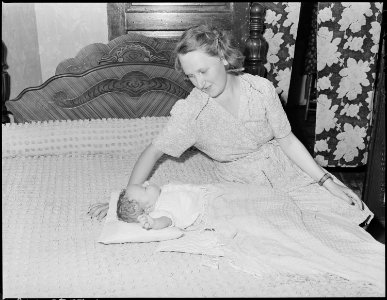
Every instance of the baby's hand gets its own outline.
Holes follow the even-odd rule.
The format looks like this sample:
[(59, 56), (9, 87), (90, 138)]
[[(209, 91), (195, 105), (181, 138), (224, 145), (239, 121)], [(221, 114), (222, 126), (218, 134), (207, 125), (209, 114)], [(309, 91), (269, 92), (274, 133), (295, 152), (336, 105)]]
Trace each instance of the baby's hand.
[(141, 214), (143, 215), (138, 216), (138, 218), (137, 218), (139, 222), (144, 229), (148, 230), (153, 228), (154, 222), (153, 218), (146, 214)]
[(88, 213), (92, 219), (93, 218), (96, 217), (99, 221), (104, 218), (107, 214), (109, 207), (109, 203), (96, 203), (91, 205), (90, 205)]

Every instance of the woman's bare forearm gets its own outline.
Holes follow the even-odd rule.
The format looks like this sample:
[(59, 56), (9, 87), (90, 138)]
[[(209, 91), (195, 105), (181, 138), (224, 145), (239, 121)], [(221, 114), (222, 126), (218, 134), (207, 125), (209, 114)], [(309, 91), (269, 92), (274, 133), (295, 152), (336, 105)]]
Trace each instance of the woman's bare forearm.
[(304, 171), (311, 177), (317, 182), (325, 173), (325, 172), (316, 162), (302, 143), (297, 139), (292, 132), (289, 135), (281, 139), (277, 139), (282, 149), (288, 157)]
[(135, 164), (128, 182), (128, 186), (131, 184), (141, 184), (146, 181), (154, 166), (158, 160), (164, 153), (155, 148), (153, 144), (149, 144), (141, 154)]
[[(326, 172), (321, 166), (319, 166), (302, 143), (291, 133), (288, 136), (282, 139), (277, 139), (282, 149), (289, 158), (311, 177), (317, 182), (323, 177)], [(361, 210), (363, 210), (363, 205), (361, 200), (351, 189), (346, 186), (340, 185), (330, 178), (322, 183), (325, 188), (335, 196), (345, 201), (350, 204), (355, 205)]]

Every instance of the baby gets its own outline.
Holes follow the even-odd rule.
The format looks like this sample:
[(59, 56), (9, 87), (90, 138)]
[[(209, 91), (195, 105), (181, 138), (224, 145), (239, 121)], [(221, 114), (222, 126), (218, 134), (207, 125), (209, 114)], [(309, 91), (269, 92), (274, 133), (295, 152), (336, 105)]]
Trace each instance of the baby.
[(117, 217), (121, 220), (130, 223), (135, 222), (139, 222), (144, 229), (162, 229), (171, 226), (175, 226), (184, 229), (192, 225), (201, 214), (204, 208), (204, 201), (201, 193), (201, 189), (192, 185), (186, 184), (170, 184), (160, 187), (152, 183), (146, 182), (143, 184), (133, 184), (128, 187), (126, 191), (122, 189), (117, 204)]

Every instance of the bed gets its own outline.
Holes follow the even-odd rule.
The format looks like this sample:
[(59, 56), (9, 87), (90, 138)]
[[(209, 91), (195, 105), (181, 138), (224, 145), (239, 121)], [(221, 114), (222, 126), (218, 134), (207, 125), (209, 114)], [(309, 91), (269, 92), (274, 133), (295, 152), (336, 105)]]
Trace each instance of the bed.
[[(127, 34), (104, 44), (92, 44), (81, 50), (78, 55), (59, 64), (55, 75), (38, 87), (27, 88), (17, 97), (4, 103), (17, 122), (2, 124), (2, 227), (3, 249), (3, 297), (87, 298), (92, 297), (326, 297), (385, 296), (384, 273), (384, 246), (360, 229), (339, 231), (335, 226), (326, 237), (324, 248), (342, 241), (340, 251), (354, 251), (352, 277), (325, 270), (308, 274), (300, 272), (270, 272), (270, 268), (261, 274), (251, 272), (239, 266), (258, 266), (265, 261), (254, 260), (231, 264), (226, 255), (217, 251), (219, 245), (207, 234), (205, 241), (187, 232), (184, 238), (154, 242), (105, 244), (98, 241), (105, 223), (88, 217), (87, 212), (90, 204), (109, 201), (113, 192), (121, 189), (126, 185), (132, 168), (141, 151), (162, 129), (168, 120), (169, 111), (176, 101), (187, 96), (193, 86), (173, 69), (173, 42), (159, 38), (151, 38), (136, 34)], [(164, 157), (154, 168), (150, 180), (161, 185), (176, 181), (203, 186), (213, 185), (224, 192), (227, 188), (215, 176), (210, 159), (192, 147), (178, 159)], [(302, 214), (287, 200), (278, 194), (279, 201), (266, 209), (267, 214), (278, 211), (281, 217), (289, 213), (291, 207), (299, 218)], [(297, 229), (309, 224), (316, 234), (321, 234), (330, 224), (297, 218)], [(246, 211), (254, 206), (254, 200), (246, 196)], [(314, 237), (306, 234), (299, 237), (304, 245)], [(231, 202), (238, 198), (230, 191)], [(365, 257), (370, 264), (358, 262)], [(288, 226), (278, 219), (278, 226)], [(370, 268), (367, 272), (362, 269), (365, 265)]]

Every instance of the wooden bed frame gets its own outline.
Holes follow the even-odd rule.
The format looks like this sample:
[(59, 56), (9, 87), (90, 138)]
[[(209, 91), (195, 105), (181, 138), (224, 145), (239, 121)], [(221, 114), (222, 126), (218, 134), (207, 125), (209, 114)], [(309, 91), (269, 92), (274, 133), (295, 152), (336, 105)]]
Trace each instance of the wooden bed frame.
[(50, 78), (40, 86), (25, 89), (15, 98), (10, 100), (6, 103), (7, 107), (13, 114), (17, 122), (111, 118), (133, 118), (145, 116), (164, 116), (168, 114), (172, 106), (178, 99), (186, 97), (193, 87), (191, 83), (184, 80), (182, 75), (173, 69), (174, 58), (172, 52), (174, 44), (162, 39), (155, 39), (131, 33), (117, 38), (106, 44), (91, 44), (82, 49), (75, 58), (67, 59), (59, 64), (56, 70), (56, 75)]
[[(171, 109), (175, 102), (188, 96), (194, 86), (188, 81), (184, 80), (182, 75), (174, 69), (174, 63), (175, 57), (173, 53), (176, 41), (171, 41), (165, 38), (153, 38), (134, 33), (128, 33), (113, 40), (106, 44), (98, 43), (89, 45), (80, 50), (76, 57), (64, 60), (57, 67), (55, 75), (39, 86), (26, 88), (15, 98), (9, 100), (10, 88), (6, 60), (6, 50), (3, 42), (2, 79), (3, 88), (2, 99), (2, 123), (10, 122), (7, 114), (11, 113), (17, 123), (37, 121), (115, 118), (134, 118), (150, 116), (168, 116)], [(264, 6), (258, 3), (252, 3), (250, 11), (250, 36), (246, 41), (245, 54), (246, 58), (245, 70), (249, 73), (264, 76), (266, 72), (264, 66), (267, 49), (267, 45), (262, 35), (265, 10)]]

